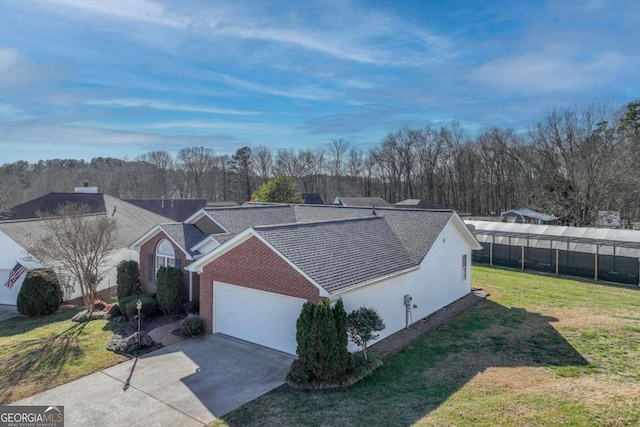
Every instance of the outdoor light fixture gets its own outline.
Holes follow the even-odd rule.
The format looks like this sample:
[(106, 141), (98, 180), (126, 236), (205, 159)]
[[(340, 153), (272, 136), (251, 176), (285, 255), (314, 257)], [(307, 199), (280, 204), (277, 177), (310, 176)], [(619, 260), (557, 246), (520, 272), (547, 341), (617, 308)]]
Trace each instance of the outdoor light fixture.
[(136, 304), (136, 306), (138, 313), (138, 347), (140, 351), (141, 345), (141, 317), (142, 301), (139, 299)]

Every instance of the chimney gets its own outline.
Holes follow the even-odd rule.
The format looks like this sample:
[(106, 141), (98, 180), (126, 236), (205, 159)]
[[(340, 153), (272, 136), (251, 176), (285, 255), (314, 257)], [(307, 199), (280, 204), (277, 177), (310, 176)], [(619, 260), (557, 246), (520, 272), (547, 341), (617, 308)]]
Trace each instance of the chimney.
[(89, 185), (89, 181), (85, 180), (84, 180), (82, 186), (78, 187), (74, 187), (74, 193), (96, 194), (98, 193), (98, 187), (90, 187)]

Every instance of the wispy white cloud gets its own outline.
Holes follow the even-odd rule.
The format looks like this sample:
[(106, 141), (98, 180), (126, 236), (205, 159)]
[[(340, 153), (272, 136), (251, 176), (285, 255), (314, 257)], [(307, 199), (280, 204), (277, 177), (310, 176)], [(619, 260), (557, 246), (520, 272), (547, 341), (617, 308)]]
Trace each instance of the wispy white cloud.
[(555, 52), (544, 51), (513, 55), (492, 61), (479, 67), (471, 73), (472, 78), (479, 82), (489, 84), (503, 91), (515, 91), (520, 93), (561, 92), (568, 92), (587, 89), (594, 86), (608, 83), (625, 64), (625, 59), (621, 54), (614, 52), (603, 54), (590, 58), (575, 58)]
[(156, 110), (179, 111), (214, 114), (242, 116), (253, 116), (262, 114), (261, 112), (244, 110), (240, 110), (181, 104), (164, 102), (152, 100), (124, 98), (119, 99), (87, 100), (85, 104), (90, 105), (126, 108), (147, 108)]

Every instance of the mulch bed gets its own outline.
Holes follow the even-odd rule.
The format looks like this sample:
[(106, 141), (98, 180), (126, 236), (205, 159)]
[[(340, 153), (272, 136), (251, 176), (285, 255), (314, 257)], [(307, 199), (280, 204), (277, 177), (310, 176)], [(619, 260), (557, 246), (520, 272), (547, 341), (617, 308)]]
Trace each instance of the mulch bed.
[(451, 319), (468, 308), (474, 305), (488, 296), (487, 292), (478, 288), (473, 288), (472, 292), (426, 317), (419, 320), (410, 325), (408, 329), (404, 329), (393, 334), (372, 345), (369, 350), (383, 360), (387, 359), (413, 342), (425, 333), (438, 327)]

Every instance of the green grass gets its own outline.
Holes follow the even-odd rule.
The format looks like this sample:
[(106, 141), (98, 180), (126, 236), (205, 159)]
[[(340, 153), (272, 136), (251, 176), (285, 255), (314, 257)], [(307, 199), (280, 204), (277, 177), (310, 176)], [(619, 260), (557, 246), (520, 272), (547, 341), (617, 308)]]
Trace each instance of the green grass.
[(214, 424), (220, 426), (286, 425), (297, 426), (407, 426), (412, 425), (547, 426), (627, 426), (640, 425), (640, 291), (632, 288), (614, 287), (503, 270), (473, 267), (473, 284), (489, 291), (491, 296), (436, 330), (426, 335), (385, 362), (384, 366), (367, 379), (347, 389), (315, 392), (302, 392), (285, 385), (228, 414)]
[(69, 319), (83, 308), (76, 308), (51, 315), (36, 318), (18, 317), (0, 322), (0, 404), (6, 404), (24, 398), (78, 378), (125, 360), (123, 356), (117, 355), (105, 349), (106, 342), (113, 333), (107, 325), (107, 321), (102, 320), (79, 324)]

